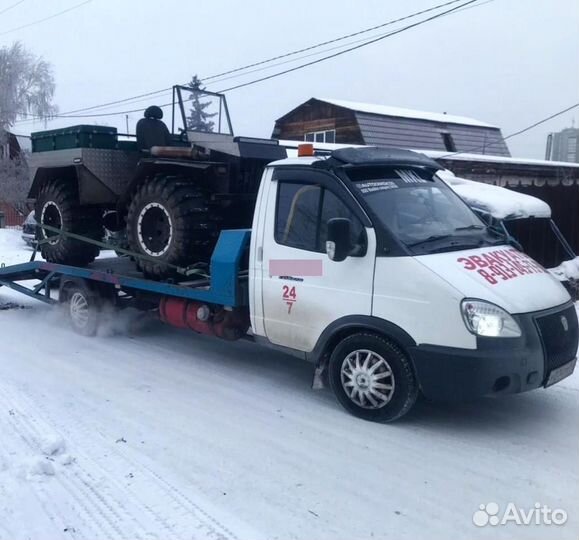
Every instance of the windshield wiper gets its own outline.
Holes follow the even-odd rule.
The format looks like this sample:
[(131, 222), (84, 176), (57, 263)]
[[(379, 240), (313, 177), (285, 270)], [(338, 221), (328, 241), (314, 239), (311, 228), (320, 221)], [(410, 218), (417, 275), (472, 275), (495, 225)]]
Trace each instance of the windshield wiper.
[(485, 226), (472, 224), (473, 225), (464, 226), (455, 228), (455, 231), (477, 230), (480, 230), (486, 228), (484, 227)]
[(439, 240), (449, 238), (453, 236), (450, 234), (444, 234), (442, 235), (433, 235), (423, 240), (418, 241), (413, 243), (407, 244), (408, 247), (413, 247), (424, 244)]

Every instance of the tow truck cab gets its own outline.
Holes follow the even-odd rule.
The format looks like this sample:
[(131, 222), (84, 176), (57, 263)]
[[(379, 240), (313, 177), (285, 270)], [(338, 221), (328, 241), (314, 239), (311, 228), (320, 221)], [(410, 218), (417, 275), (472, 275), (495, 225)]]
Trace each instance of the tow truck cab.
[(370, 419), (392, 420), (408, 412), (420, 391), (430, 399), (467, 399), (484, 395), (521, 392), (552, 384), (573, 373), (579, 332), (575, 308), (565, 288), (536, 262), (507, 243), (509, 238), (488, 227), (446, 183), (436, 176), (439, 166), (424, 155), (399, 149), (345, 148), (324, 157), (297, 157), (274, 162), (265, 171), (258, 195), (251, 238), (249, 272), (249, 298), (252, 330), (257, 339), (301, 354), (317, 362), (317, 374), (325, 374), (341, 403), (354, 414)]

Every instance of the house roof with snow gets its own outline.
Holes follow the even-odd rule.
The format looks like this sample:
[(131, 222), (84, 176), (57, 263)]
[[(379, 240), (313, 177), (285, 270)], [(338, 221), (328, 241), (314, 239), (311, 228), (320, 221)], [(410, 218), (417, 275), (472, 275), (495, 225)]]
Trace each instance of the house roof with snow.
[(362, 103), (336, 99), (320, 98), (321, 101), (358, 112), (366, 113), (383, 116), (410, 118), (431, 121), (441, 123), (449, 123), (490, 128), (496, 128), (498, 127), (470, 118), (461, 116), (449, 115), (445, 113), (440, 113), (430, 112), (391, 106)]
[(330, 98), (312, 98), (278, 118), (273, 133), (274, 138), (310, 141), (320, 143), (355, 144), (385, 147), (397, 147), (446, 152), (464, 152), (502, 156), (511, 156), (499, 127), (468, 117), (409, 109), (385, 105), (354, 102)]

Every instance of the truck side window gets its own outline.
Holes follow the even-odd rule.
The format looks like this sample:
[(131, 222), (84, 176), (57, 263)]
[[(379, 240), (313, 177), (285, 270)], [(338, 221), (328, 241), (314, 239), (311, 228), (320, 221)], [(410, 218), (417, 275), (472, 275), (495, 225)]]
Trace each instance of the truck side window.
[(327, 236), (327, 223), (330, 218), (342, 217), (350, 219), (352, 224), (352, 243), (355, 247), (351, 256), (364, 256), (366, 249), (366, 235), (363, 225), (344, 203), (331, 191), (314, 184), (302, 184), (287, 182), (279, 182), (275, 228), (275, 240), (279, 244), (315, 252), (324, 253)]
[(316, 251), (317, 231), (318, 216), (320, 211), (321, 193), (322, 189), (316, 185), (309, 185), (283, 182), (279, 184), (276, 216), (275, 237), (276, 243), (310, 251)]

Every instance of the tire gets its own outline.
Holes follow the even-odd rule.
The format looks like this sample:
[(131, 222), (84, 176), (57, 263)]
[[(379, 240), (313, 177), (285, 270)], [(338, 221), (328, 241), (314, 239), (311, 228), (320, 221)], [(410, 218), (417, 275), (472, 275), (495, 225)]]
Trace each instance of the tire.
[(337, 345), (330, 358), (329, 367), (330, 385), (338, 400), (344, 408), (356, 416), (366, 420), (380, 422), (391, 422), (400, 418), (410, 411), (417, 398), (419, 389), (410, 361), (403, 351), (394, 343), (377, 335), (366, 333), (357, 333), (346, 338)]
[[(74, 186), (63, 180), (51, 180), (44, 184), (38, 195), (35, 206), (35, 218), (38, 224), (47, 225), (96, 240), (103, 240), (103, 231), (99, 212), (91, 208), (83, 207), (78, 204)], [(51, 232), (37, 227), (36, 239), (41, 241), (54, 237), (53, 241), (40, 243), (40, 251), (45, 260), (53, 263), (83, 266), (92, 262), (98, 255), (100, 250), (97, 246), (78, 240), (66, 237), (59, 237), (57, 233)]]
[(103, 302), (100, 296), (86, 286), (78, 284), (71, 284), (61, 291), (61, 296), (60, 300), (72, 328), (75, 332), (81, 335), (90, 337), (96, 335), (101, 321)]
[(162, 279), (176, 276), (176, 271), (168, 265), (184, 267), (196, 262), (207, 261), (210, 257), (218, 236), (217, 219), (210, 210), (209, 197), (198, 187), (183, 177), (158, 175), (140, 186), (130, 203), (127, 219), (127, 231), (131, 251), (147, 257), (146, 259), (137, 257), (136, 261), (139, 268), (148, 277), (155, 279)]

